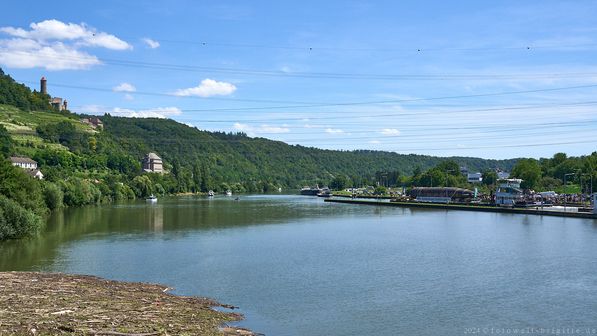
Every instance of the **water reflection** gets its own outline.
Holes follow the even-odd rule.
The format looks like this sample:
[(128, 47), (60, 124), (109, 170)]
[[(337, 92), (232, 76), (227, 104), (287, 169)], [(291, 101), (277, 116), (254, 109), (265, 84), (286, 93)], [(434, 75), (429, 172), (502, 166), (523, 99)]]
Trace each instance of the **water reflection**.
[(148, 204), (147, 208), (148, 224), (148, 228), (155, 233), (162, 233), (164, 225), (164, 216), (163, 205), (153, 204)]
[[(211, 199), (196, 197), (164, 198), (156, 204), (133, 202), (65, 210), (53, 214), (44, 233), (37, 238), (0, 243), (0, 270), (44, 270), (92, 274), (114, 279), (165, 283), (177, 288), (177, 294), (208, 296), (240, 306), (249, 318), (243, 325), (270, 335), (324, 335), (421, 334), (421, 325), (428, 330), (442, 330), (441, 334), (460, 334), (464, 324), (482, 327), (518, 326), (518, 320), (526, 325), (551, 326), (570, 324), (583, 325), (592, 320), (596, 309), (597, 273), (597, 221), (507, 214), (329, 204), (311, 196), (241, 196), (240, 201), (222, 197)], [(551, 305), (545, 307), (546, 295)]]

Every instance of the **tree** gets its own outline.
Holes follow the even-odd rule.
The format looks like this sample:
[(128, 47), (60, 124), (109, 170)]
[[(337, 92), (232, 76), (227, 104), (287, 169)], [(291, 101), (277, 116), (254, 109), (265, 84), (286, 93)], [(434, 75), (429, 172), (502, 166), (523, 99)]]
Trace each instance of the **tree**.
[(437, 164), (435, 168), (444, 172), (451, 175), (460, 175), (460, 167), (458, 163), (453, 160), (446, 160)]
[(153, 183), (150, 178), (146, 175), (139, 175), (141, 176), (136, 176), (132, 181), (132, 189), (134, 190), (137, 197), (146, 197), (153, 193)]
[(446, 185), (446, 175), (443, 171), (436, 169), (438, 168), (434, 168), (427, 171), (420, 176), (417, 180), (416, 185), (426, 187), (437, 187)]
[(330, 183), (329, 185), (332, 190), (341, 190), (345, 189), (348, 185), (348, 179), (346, 176), (342, 175), (337, 175)]
[(498, 178), (498, 174), (493, 170), (486, 170), (482, 172), (482, 183), (489, 186), (493, 185), (497, 182)]
[(0, 240), (19, 238), (33, 234), (39, 231), (43, 224), (42, 218), (29, 210), (23, 207), (18, 203), (10, 199), (3, 195), (0, 195)]
[(39, 215), (44, 215), (47, 211), (47, 209), (43, 198), (39, 180), (33, 178), (25, 173), (23, 169), (12, 165), (11, 162), (6, 159), (0, 157), (0, 194), (5, 196), (16, 202), (21, 206), (28, 210), (30, 210)]
[(377, 195), (382, 195), (386, 194), (387, 190), (386, 187), (379, 185), (381, 186), (377, 186), (374, 190), (374, 194)]
[(7, 130), (4, 126), (0, 124), (0, 154), (1, 154), (7, 157), (11, 155), (13, 152), (13, 144), (10, 135)]
[(533, 189), (537, 187), (541, 177), (541, 168), (537, 160), (533, 159), (520, 159), (513, 168), (511, 174), (514, 178), (515, 177), (519, 178), (523, 180), (521, 187), (525, 189)]

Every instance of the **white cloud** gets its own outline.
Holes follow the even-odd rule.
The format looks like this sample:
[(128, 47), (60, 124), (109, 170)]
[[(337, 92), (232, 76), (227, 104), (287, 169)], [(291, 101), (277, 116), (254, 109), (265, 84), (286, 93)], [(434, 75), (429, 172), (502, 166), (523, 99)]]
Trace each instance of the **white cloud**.
[(113, 35), (104, 32), (100, 32), (93, 28), (88, 26), (84, 23), (78, 24), (66, 23), (53, 19), (30, 24), (31, 30), (25, 30), (21, 28), (7, 27), (1, 27), (0, 32), (16, 37), (26, 39), (32, 39), (37, 41), (68, 40), (76, 42), (83, 45), (107, 48), (107, 49), (120, 50), (132, 49), (131, 45)]
[(135, 86), (129, 83), (124, 82), (114, 87), (113, 90), (115, 92), (135, 92), (136, 90)]
[(262, 125), (259, 130), (260, 132), (265, 133), (286, 133), (290, 132), (289, 128), (284, 125), (282, 127), (266, 125)]
[(30, 24), (30, 30), (12, 27), (0, 27), (0, 33), (11, 36), (0, 40), (0, 64), (10, 67), (19, 68), (28, 68), (39, 67), (51, 70), (70, 70), (87, 69), (91, 66), (101, 64), (100, 59), (80, 49), (86, 47), (99, 47), (114, 50), (123, 50), (132, 49), (131, 45), (113, 35), (98, 31), (84, 24), (65, 23), (57, 20), (46, 20), (41, 22)]
[(182, 111), (176, 107), (160, 107), (149, 109), (137, 110), (117, 107), (110, 109), (100, 105), (85, 105), (76, 110), (77, 113), (91, 114), (96, 115), (101, 115), (108, 113), (114, 116), (140, 118), (169, 118), (173, 116), (181, 115)]
[(160, 43), (159, 42), (149, 38), (143, 38), (142, 40), (148, 47), (152, 49), (156, 49), (156, 48), (160, 47)]
[(304, 123), (303, 127), (308, 129), (312, 129), (325, 128), (329, 126), (322, 125), (312, 124), (307, 124), (309, 123), (305, 124)]
[(394, 129), (387, 128), (383, 129), (382, 129), (380, 133), (383, 135), (390, 136), (396, 136), (400, 135), (400, 131), (398, 129)]
[(176, 107), (160, 107), (151, 109), (141, 110), (136, 110), (120, 108), (116, 107), (109, 113), (114, 116), (118, 116), (138, 118), (169, 118), (172, 116), (181, 115), (182, 111)]
[(98, 105), (84, 105), (77, 109), (75, 109), (77, 113), (84, 114), (104, 114), (106, 110), (104, 106)]
[(127, 92), (124, 96), (124, 99), (130, 101), (134, 100), (134, 96), (128, 93)]
[(326, 133), (333, 134), (341, 134), (345, 132), (341, 129), (327, 128), (325, 130)]
[(39, 67), (51, 70), (70, 70), (86, 69), (94, 65), (102, 64), (97, 57), (57, 41), (49, 46), (30, 39), (7, 39), (5, 40), (0, 40), (0, 64), (13, 68), (28, 68)]
[(229, 95), (236, 91), (236, 86), (230, 83), (224, 82), (219, 82), (212, 79), (205, 79), (201, 81), (200, 85), (195, 87), (177, 90), (174, 94), (178, 96), (190, 96), (209, 97), (218, 95), (222, 95), (224, 96)]
[(238, 123), (238, 122), (233, 124), (233, 128), (238, 131), (247, 133), (248, 135), (253, 136), (260, 134), (270, 134), (274, 133), (278, 134), (285, 133), (289, 133), (290, 129), (286, 125), (278, 126), (269, 125), (265, 124), (257, 127), (246, 124)]

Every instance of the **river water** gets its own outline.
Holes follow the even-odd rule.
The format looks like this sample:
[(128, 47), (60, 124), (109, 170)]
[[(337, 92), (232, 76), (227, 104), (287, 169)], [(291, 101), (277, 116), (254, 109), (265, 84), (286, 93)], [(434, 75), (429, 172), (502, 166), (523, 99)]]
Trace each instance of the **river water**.
[(243, 196), (237, 201), (230, 197), (179, 197), (162, 199), (156, 204), (137, 202), (63, 210), (51, 216), (45, 233), (40, 238), (0, 243), (0, 270), (36, 270), (88, 274), (119, 280), (159, 283), (174, 287), (176, 294), (206, 296), (238, 307), (247, 318), (240, 325), (270, 335), (432, 335), (505, 334), (519, 328), (532, 332), (565, 330), (582, 327), (583, 333), (597, 334), (597, 220), (488, 213), (395, 208), (326, 203), (315, 197), (284, 195)]

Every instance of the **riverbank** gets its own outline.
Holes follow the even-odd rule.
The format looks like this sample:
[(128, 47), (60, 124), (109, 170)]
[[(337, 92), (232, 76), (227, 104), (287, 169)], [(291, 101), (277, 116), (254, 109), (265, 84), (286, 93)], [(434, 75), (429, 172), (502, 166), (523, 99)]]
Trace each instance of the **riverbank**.
[(242, 319), (242, 315), (234, 313), (215, 311), (212, 307), (232, 308), (209, 299), (203, 298), (178, 296), (167, 293), (170, 288), (161, 285), (153, 284), (112, 281), (91, 276), (54, 273), (20, 272), (0, 272), (0, 335), (118, 335), (122, 336), (163, 335), (255, 335), (247, 330), (227, 327), (221, 328), (225, 323)]
[(549, 216), (597, 219), (597, 215), (591, 213), (577, 212), (569, 212), (542, 210), (539, 208), (511, 208), (497, 207), (478, 205), (448, 204), (429, 203), (405, 202), (370, 201), (361, 200), (336, 199), (325, 199), (325, 202), (344, 203), (350, 204), (369, 205), (416, 208), (439, 209), (451, 210), (472, 211), (521, 214)]

